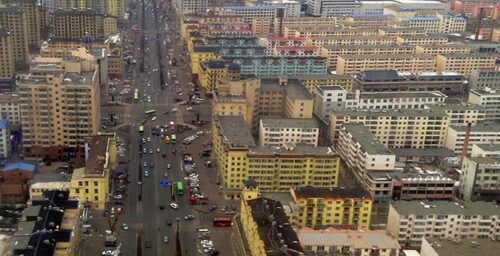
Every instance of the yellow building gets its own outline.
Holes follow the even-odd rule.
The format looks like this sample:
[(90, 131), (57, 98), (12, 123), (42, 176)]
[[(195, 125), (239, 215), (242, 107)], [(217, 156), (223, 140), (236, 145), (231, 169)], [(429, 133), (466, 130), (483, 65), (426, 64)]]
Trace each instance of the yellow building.
[(307, 38), (306, 44), (318, 47), (334, 45), (393, 45), (396, 41), (396, 37), (378, 36), (350, 36), (346, 35), (346, 36), (341, 35), (339, 36), (317, 37), (313, 37)]
[(200, 72), (200, 65), (198, 65), (202, 62), (206, 62), (212, 60), (216, 60), (220, 59), (220, 55), (218, 53), (218, 47), (214, 46), (194, 46), (193, 50), (190, 57), (191, 60), (192, 74), (199, 74)]
[(468, 54), (472, 52), (472, 48), (466, 45), (443, 45), (439, 44), (437, 45), (417, 45), (415, 49), (415, 53), (418, 54), (427, 54), (436, 56), (440, 54)]
[(370, 225), (372, 206), (373, 200), (368, 192), (361, 188), (348, 189), (344, 188), (326, 188), (299, 187), (295, 188), (290, 188), (290, 193), (293, 199), (293, 204), (295, 208), (291, 222), (295, 227), (300, 228), (308, 227), (318, 229), (332, 227), (355, 229), (369, 229)]
[(13, 79), (15, 73), (14, 56), (13, 39), (12, 30), (4, 28), (0, 28), (0, 68), (0, 79), (4, 80), (8, 80)]
[(333, 187), (337, 186), (338, 175), (340, 158), (329, 147), (316, 147), (308, 145), (291, 145), (284, 147), (258, 147), (255, 143), (250, 131), (241, 116), (214, 116), (212, 127), (212, 139), (217, 160), (218, 172), (223, 185), (225, 199), (237, 199), (245, 181), (252, 180), (258, 183), (260, 190), (286, 191), (293, 186)]
[(300, 81), (296, 79), (284, 79), (280, 79), (280, 84), (284, 82), (285, 88), (284, 111), (284, 115), (289, 118), (312, 118), (312, 116), (314, 105), (314, 97)]
[(281, 25), (281, 35), (284, 37), (294, 36), (296, 30), (292, 29), (288, 29), (286, 33), (290, 35), (285, 35), (285, 28), (290, 27), (312, 26), (319, 27), (326, 27), (324, 26), (333, 27), (339, 25), (339, 23), (336, 17), (285, 17), (280, 22), (280, 18), (275, 18), (274, 23), (274, 35), (279, 37), (280, 31), (280, 23)]
[(313, 75), (309, 76), (305, 75), (304, 76), (290, 77), (288, 78), (295, 78), (302, 82), (307, 89), (311, 94), (315, 94), (317, 89), (317, 85), (324, 85), (329, 86), (338, 85), (342, 86), (345, 90), (351, 91), (353, 86), (354, 81), (352, 75)]
[(422, 36), (426, 34), (425, 30), (421, 28), (405, 28), (385, 27), (387, 28), (382, 28), (378, 29), (378, 35), (381, 36), (391, 37), (404, 36), (415, 36), (419, 35)]
[(65, 154), (74, 153), (76, 147), (83, 145), (84, 138), (97, 134), (100, 120), (100, 89), (98, 83), (98, 70), (95, 66), (95, 61), (93, 57), (85, 60), (66, 62), (59, 58), (39, 58), (34, 60), (30, 75), (19, 81), (19, 89), (21, 120), (23, 124), (23, 146), (25, 155), (37, 157), (43, 157), (48, 156), (52, 159), (58, 159)]
[(427, 35), (423, 36), (417, 35), (419, 36), (400, 36), (396, 37), (396, 44), (403, 45), (430, 45), (447, 44), (449, 41), (448, 37), (447, 37), (443, 35)]
[(117, 19), (115, 16), (104, 16), (103, 19), (103, 30), (104, 38), (107, 38), (113, 35), (117, 34), (118, 30)]
[(27, 15), (23, 8), (15, 6), (0, 6), (0, 27), (10, 29), (12, 33), (12, 44), (14, 60), (14, 64), (16, 68), (20, 68), (22, 69), (26, 68), (29, 63), (29, 35), (28, 20)]
[(11, 5), (18, 6), (24, 9), (25, 15), (26, 13), (28, 32), (28, 41), (30, 46), (39, 47), (40, 41), (41, 21), (39, 9), (38, 2), (37, 0), (21, 0), (23, 1), (15, 0), (2, 0), (3, 4), (7, 5)]
[(466, 76), (470, 75), (474, 70), (495, 70), (495, 65), (496, 57), (494, 54), (486, 53), (472, 53), (468, 54), (441, 54), (437, 56), (436, 64), (438, 72), (442, 72), (447, 71), (456, 72)]
[(57, 190), (62, 191), (70, 191), (70, 185), (71, 175), (64, 173), (62, 174), (58, 173), (52, 174), (48, 174), (36, 173), (32, 180), (30, 181), (29, 198), (32, 200), (37, 197), (42, 197), (43, 193), (47, 191)]
[(491, 41), (494, 42), (500, 42), (500, 27), (498, 27), (494, 29), (492, 33), (492, 36)]
[(397, 70), (401, 72), (436, 72), (436, 58), (430, 55), (396, 54), (392, 55), (388, 54), (383, 55), (379, 54), (366, 54), (364, 55), (344, 55), (338, 56), (336, 73), (341, 75), (346, 74), (350, 74), (366, 70)]
[(54, 36), (57, 37), (77, 39), (80, 39), (87, 35), (93, 38), (104, 38), (104, 15), (91, 10), (65, 10), (59, 9), (53, 12), (53, 18)]
[(88, 146), (90, 149), (86, 155), (86, 166), (84, 167), (75, 169), (71, 179), (71, 196), (79, 199), (83, 203), (87, 203), (91, 204), (93, 208), (104, 209), (106, 204), (109, 200), (110, 194), (110, 177), (113, 171), (115, 171), (117, 166), (117, 159), (116, 136), (113, 132), (113, 134), (94, 135)]
[(198, 79), (202, 87), (206, 88), (208, 91), (213, 92), (216, 87), (217, 82), (221, 79), (225, 77), (227, 73), (226, 70), (226, 65), (224, 61), (220, 60), (213, 60), (215, 61), (201, 62), (200, 65), (200, 71)]
[(367, 54), (388, 55), (407, 54), (411, 54), (415, 53), (415, 47), (406, 45), (332, 45), (328, 46), (324, 46), (319, 50), (319, 55), (328, 59), (328, 68), (331, 70), (336, 70), (337, 66), (337, 62), (338, 56), (343, 55), (362, 55)]
[[(361, 37), (359, 36), (368, 37), (373, 37), (378, 36), (378, 31), (375, 29), (346, 29), (334, 27), (315, 27), (306, 26), (302, 27), (298, 27), (295, 31), (295, 36), (289, 32), (285, 35), (292, 37), (304, 37), (308, 38), (313, 37)], [(287, 27), (284, 32), (286, 32), (291, 27)]]
[(273, 19), (267, 18), (253, 18), (252, 20), (252, 24), (251, 26), (253, 35), (261, 37), (265, 37), (269, 36), (270, 33), (273, 26)]
[(80, 215), (82, 207), (78, 209), (64, 209), (63, 218), (60, 227), (61, 230), (72, 230), (72, 235), (69, 242), (56, 242), (54, 250), (53, 256), (76, 256), (80, 245), (80, 239), (81, 231), (80, 233), (81, 219)]

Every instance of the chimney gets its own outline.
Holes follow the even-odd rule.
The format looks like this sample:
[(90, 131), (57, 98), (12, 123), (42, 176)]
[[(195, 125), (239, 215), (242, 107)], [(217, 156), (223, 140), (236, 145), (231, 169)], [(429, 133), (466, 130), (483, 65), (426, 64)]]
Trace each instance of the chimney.
[(469, 140), (471, 129), (471, 123), (468, 123), (466, 128), (466, 132), (465, 136), (464, 143), (461, 156), (460, 159), (460, 163), (459, 168), (462, 168), (463, 161), (466, 155), (467, 155)]

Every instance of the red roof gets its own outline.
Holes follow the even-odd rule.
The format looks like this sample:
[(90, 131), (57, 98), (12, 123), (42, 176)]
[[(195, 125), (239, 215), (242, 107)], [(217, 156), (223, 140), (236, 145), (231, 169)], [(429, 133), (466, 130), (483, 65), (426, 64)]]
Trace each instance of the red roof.
[(304, 37), (287, 37), (289, 38), (281, 37), (269, 37), (268, 39), (271, 41), (304, 41), (307, 39)]
[(287, 51), (295, 51), (299, 50), (308, 51), (312, 51), (316, 50), (316, 47), (314, 46), (276, 46), (277, 51), (278, 50)]

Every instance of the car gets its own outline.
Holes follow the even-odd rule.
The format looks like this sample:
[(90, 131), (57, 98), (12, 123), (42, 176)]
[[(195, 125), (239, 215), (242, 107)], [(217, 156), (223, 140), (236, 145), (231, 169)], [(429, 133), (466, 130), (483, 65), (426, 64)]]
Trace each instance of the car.
[(183, 219), (188, 220), (192, 220), (196, 217), (193, 215), (187, 215), (183, 217), (185, 218)]
[(170, 207), (175, 210), (179, 209), (179, 205), (175, 203), (170, 203)]
[(163, 159), (164, 158), (168, 157), (167, 156), (165, 152), (163, 153), (162, 154)]
[(127, 224), (126, 223), (122, 223), (122, 225), (121, 225), (123, 230), (125, 231), (129, 230), (129, 228)]
[(171, 166), (168, 162), (167, 167), (168, 170), (169, 168), (170, 170)]
[(146, 240), (145, 245), (146, 248), (151, 248), (152, 246), (152, 244), (150, 240)]
[(170, 125), (174, 125), (174, 121), (170, 121), (169, 123)]
[[(156, 121), (157, 119), (157, 117), (155, 115), (152, 119), (152, 121)], [(150, 102), (150, 99), (148, 99), (148, 102)]]
[(117, 200), (113, 203), (116, 205), (124, 205), (123, 201), (119, 200)]
[(151, 138), (149, 137), (147, 137), (147, 142), (151, 142)]
[(114, 195), (113, 198), (116, 199), (123, 199), (123, 196), (118, 194), (119, 195)]
[(220, 252), (217, 250), (210, 250), (206, 253), (208, 253), (208, 255), (212, 256), (216, 256), (220, 255)]
[(147, 149), (145, 148), (143, 148), (143, 153), (147, 153)]
[(167, 219), (167, 223), (166, 221), (167, 226), (172, 226), (172, 221), (169, 219)]
[(147, 167), (148, 164), (145, 160), (143, 163), (143, 167)]
[(168, 177), (168, 172), (164, 172), (163, 176), (166, 178)]
[(166, 243), (170, 242), (169, 241), (169, 239), (167, 235), (166, 234), (163, 238), (163, 242)]
[(152, 162), (149, 163), (150, 168), (154, 168), (154, 163)]
[(149, 150), (149, 154), (153, 154), (153, 149), (151, 147)]
[(149, 177), (149, 173), (146, 169), (144, 172), (144, 176), (147, 177)]
[(164, 209), (164, 205), (162, 204), (159, 205), (160, 210), (163, 210)]
[(143, 144), (147, 142), (146, 141), (145, 138), (142, 138), (142, 142)]
[(162, 152), (161, 151), (159, 147), (156, 149), (157, 154), (158, 153)]

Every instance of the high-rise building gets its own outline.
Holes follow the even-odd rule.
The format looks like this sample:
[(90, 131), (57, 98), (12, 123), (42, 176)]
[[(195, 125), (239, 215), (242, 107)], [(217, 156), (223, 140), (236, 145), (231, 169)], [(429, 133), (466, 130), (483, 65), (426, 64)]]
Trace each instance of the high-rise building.
[(0, 28), (0, 80), (12, 80), (15, 74), (14, 57), (13, 35), (11, 30), (6, 28)]
[(17, 68), (25, 68), (29, 62), (29, 50), (28, 21), (26, 13), (24, 9), (20, 7), (16, 6), (0, 6), (0, 27), (7, 28), (11, 30), (12, 34), (12, 43), (14, 58), (14, 63)]
[(40, 20), (41, 22), (39, 8), (37, 0), (2, 0), (3, 4), (17, 6), (24, 8), (26, 14), (28, 29), (28, 38), (29, 46), (39, 47), (40, 41), (40, 33), (41, 27)]
[(205, 13), (208, 7), (208, 1), (206, 0), (175, 0), (175, 6), (179, 13), (186, 14), (201, 14)]
[(54, 21), (54, 36), (64, 38), (78, 39), (82, 38), (87, 35), (93, 38), (104, 38), (104, 25), (105, 27), (104, 19), (105, 15), (100, 14), (95, 11), (89, 10), (79, 11), (81, 10), (57, 10), (53, 13)]

